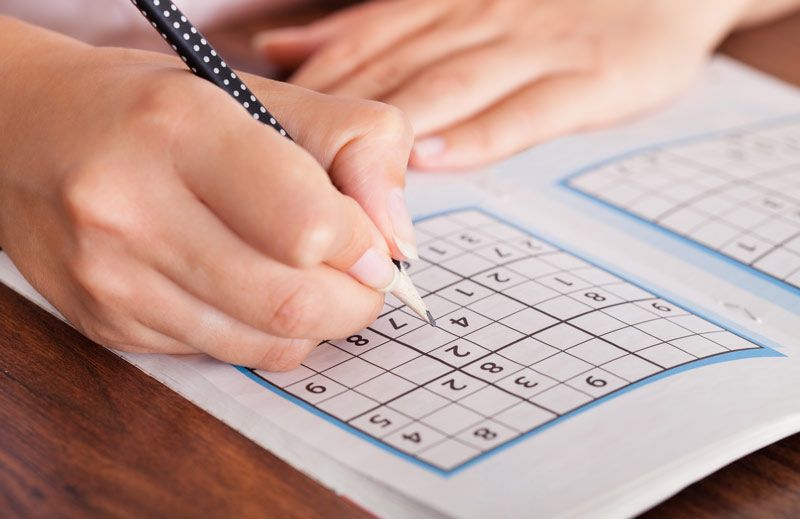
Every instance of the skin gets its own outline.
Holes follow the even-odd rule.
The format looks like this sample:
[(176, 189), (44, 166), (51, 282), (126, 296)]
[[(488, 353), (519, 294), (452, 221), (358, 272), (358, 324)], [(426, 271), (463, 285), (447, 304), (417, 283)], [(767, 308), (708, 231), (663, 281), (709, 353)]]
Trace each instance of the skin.
[(380, 100), (398, 107), (409, 116), (417, 137), (410, 163), (414, 168), (434, 170), (468, 168), (487, 164), (554, 137), (623, 120), (666, 101), (687, 87), (720, 40), (734, 28), (764, 22), (800, 5), (799, 0), (466, 0), (387, 0), (362, 3), (304, 27), (292, 27), (261, 33), (254, 42), (268, 59), (294, 72), (290, 82), (334, 95)]
[[(179, 60), (167, 55), (113, 48), (97, 48), (0, 16), (0, 75), (3, 79), (0, 110), (0, 243), (27, 279), (79, 330), (100, 344), (130, 352), (206, 353), (230, 363), (271, 370), (285, 370), (296, 366), (323, 338), (344, 336), (374, 321), (384, 298), (375, 288), (391, 281), (390, 255), (402, 259), (397, 236), (409, 241), (410, 217), (396, 208), (412, 140), (409, 125), (396, 109), (369, 101), (336, 99), (289, 85), (248, 76), (242, 77), (300, 144), (296, 145), (254, 119), (225, 92), (193, 76)], [(389, 196), (394, 196), (394, 212), (387, 209)]]

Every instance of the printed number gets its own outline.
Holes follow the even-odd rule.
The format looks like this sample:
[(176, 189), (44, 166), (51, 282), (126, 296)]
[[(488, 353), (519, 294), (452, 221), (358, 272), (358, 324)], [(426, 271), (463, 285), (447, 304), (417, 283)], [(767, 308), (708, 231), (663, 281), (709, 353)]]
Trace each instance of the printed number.
[(457, 288), (456, 291), (468, 297), (472, 297), (474, 294), (474, 292), (467, 292), (459, 288)]
[(473, 432), (474, 436), (482, 438), (488, 440), (492, 440), (497, 437), (497, 433), (487, 428), (483, 427), (477, 429)]
[(389, 419), (385, 418), (380, 418), (382, 417), (378, 414), (371, 416), (370, 418), (370, 422), (374, 424), (378, 425), (383, 428), (388, 427), (392, 423)]
[(415, 432), (414, 432), (410, 434), (403, 434), (402, 437), (404, 439), (410, 441), (414, 443), (420, 443), (421, 441), (421, 437), (419, 433)]
[(529, 381), (523, 376), (519, 376), (514, 382), (517, 384), (529, 389), (537, 386), (539, 382), (535, 382)]
[(499, 247), (495, 247), (494, 250), (499, 258), (505, 258), (511, 255), (513, 253), (509, 252), (502, 252)]
[(574, 283), (572, 282), (563, 280), (558, 277), (555, 277), (554, 280), (559, 282), (567, 286), (573, 286)]
[(502, 372), (504, 368), (500, 366), (493, 362), (484, 362), (480, 367), (480, 369), (487, 371), (491, 373), (497, 373)]
[(492, 278), (499, 283), (505, 283), (511, 280), (509, 279), (511, 278), (501, 278), (500, 273), (496, 272), (485, 276), (488, 278)]
[(528, 240), (523, 240), (521, 243), (528, 248), (532, 249), (533, 250), (540, 250), (541, 246), (537, 244), (534, 244), (532, 241)]
[(357, 346), (364, 346), (368, 344), (369, 340), (365, 338), (360, 335), (352, 335), (346, 339), (346, 342), (348, 342), (353, 344)]
[(454, 345), (449, 348), (446, 349), (445, 352), (452, 352), (453, 355), (457, 357), (464, 357), (469, 356), (471, 352), (467, 351), (463, 353), (460, 353), (458, 349), (458, 345)]
[(450, 323), (456, 325), (467, 328), (469, 325), (466, 317), (461, 317), (457, 319), (450, 319)]
[(587, 377), (586, 382), (590, 385), (594, 387), (603, 387), (607, 385), (607, 381), (606, 381), (602, 379), (592, 377), (594, 376), (591, 376)]
[(325, 392), (327, 388), (325, 386), (321, 385), (315, 385), (312, 381), (305, 386), (305, 389), (311, 393), (316, 394), (320, 394)]
[(455, 380), (451, 378), (441, 384), (443, 386), (449, 386), (452, 390), (457, 391), (464, 390), (467, 386), (467, 384), (463, 384), (457, 388)]
[(399, 324), (395, 322), (394, 318), (390, 318), (389, 321), (392, 326), (394, 330), (398, 330), (408, 325), (408, 323), (403, 323)]
[(460, 239), (468, 243), (473, 244), (478, 243), (481, 241), (479, 239), (472, 236), (465, 234), (460, 235)]
[(400, 262), (404, 270), (408, 270), (411, 266), (410, 262), (409, 262), (406, 260), (405, 260), (400, 261)]
[(603, 296), (595, 292), (588, 292), (584, 294), (587, 298), (591, 299), (597, 302), (601, 302), (606, 301), (606, 297)]
[(668, 312), (672, 311), (672, 309), (665, 305), (657, 303), (659, 302), (654, 302), (653, 304), (652, 302), (652, 307), (657, 310), (663, 312)]

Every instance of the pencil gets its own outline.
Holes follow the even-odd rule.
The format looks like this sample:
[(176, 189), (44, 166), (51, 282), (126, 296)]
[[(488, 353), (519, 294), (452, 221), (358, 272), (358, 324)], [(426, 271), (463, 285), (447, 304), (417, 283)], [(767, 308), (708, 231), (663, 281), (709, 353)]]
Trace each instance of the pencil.
[[(272, 127), (282, 135), (291, 140), (291, 137), (276, 119), (248, 88), (196, 28), (177, 7), (174, 2), (158, 0), (130, 0), (171, 47), (194, 74), (213, 83), (224, 90), (240, 103), (254, 118)], [(385, 291), (391, 293), (429, 324), (435, 327), (435, 321), (418, 292), (405, 269), (399, 261), (393, 260), (396, 270), (394, 281)]]

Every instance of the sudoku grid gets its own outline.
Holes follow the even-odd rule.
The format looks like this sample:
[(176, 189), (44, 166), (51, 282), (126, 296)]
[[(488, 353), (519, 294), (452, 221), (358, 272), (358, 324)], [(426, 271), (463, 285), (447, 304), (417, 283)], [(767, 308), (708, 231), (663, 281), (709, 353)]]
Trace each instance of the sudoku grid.
[(294, 371), (279, 373), (251, 370), (262, 380), (391, 449), (445, 473), (452, 471), (472, 460), (580, 408), (642, 380), (697, 361), (738, 350), (757, 349), (757, 345), (604, 270), (477, 210), (466, 209), (432, 217), (415, 224), (421, 258), (407, 267), (439, 326), (430, 327), (390, 295), (375, 324), (347, 338), (324, 342)]
[(566, 180), (568, 186), (692, 241), (790, 286), (800, 290), (800, 122), (795, 121), (677, 144), (655, 147), (578, 174)]

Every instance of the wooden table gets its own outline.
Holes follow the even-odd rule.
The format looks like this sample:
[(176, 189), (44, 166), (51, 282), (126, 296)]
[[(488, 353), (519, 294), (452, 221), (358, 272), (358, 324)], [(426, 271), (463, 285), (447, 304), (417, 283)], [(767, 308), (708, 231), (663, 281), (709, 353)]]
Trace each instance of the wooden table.
[[(319, 485), (159, 383), (0, 285), (0, 517), (29, 517), (370, 517), (366, 512)], [(691, 486), (644, 515), (649, 519), (672, 517), (800, 517), (800, 433), (746, 457)], [(722, 46), (724, 52), (800, 86), (800, 14), (766, 27), (735, 35)]]

